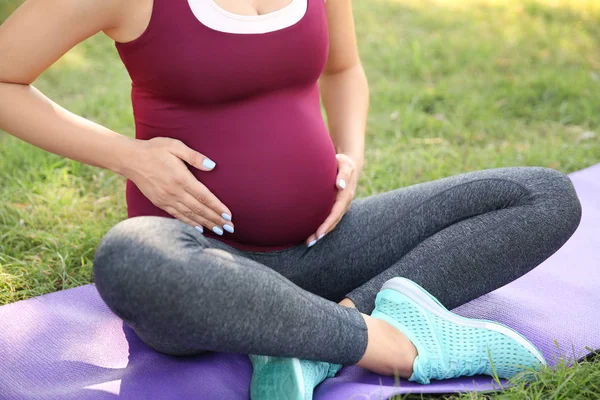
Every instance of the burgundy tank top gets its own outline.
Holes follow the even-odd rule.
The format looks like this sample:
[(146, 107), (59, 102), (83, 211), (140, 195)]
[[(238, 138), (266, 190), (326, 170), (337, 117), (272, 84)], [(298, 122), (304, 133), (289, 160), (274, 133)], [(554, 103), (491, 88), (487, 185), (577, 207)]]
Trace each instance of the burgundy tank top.
[[(335, 150), (322, 116), (317, 81), (325, 65), (329, 48), (326, 12), (323, 0), (309, 0), (305, 15), (295, 24), (279, 30), (260, 34), (236, 34), (217, 31), (203, 25), (194, 15), (187, 0), (154, 0), (151, 20), (145, 32), (134, 41), (115, 44), (132, 80), (132, 99), (137, 139), (145, 140), (160, 136), (178, 139), (216, 162), (216, 167), (208, 173), (189, 166), (190, 171), (232, 211), (236, 232), (218, 235), (205, 227), (203, 235), (217, 239), (239, 249), (254, 251), (273, 251), (297, 245), (307, 239), (328, 216), (334, 203), (337, 191), (335, 184), (337, 169)], [(127, 179), (126, 194), (129, 217), (148, 215), (171, 217), (168, 213), (153, 205), (131, 181)]]

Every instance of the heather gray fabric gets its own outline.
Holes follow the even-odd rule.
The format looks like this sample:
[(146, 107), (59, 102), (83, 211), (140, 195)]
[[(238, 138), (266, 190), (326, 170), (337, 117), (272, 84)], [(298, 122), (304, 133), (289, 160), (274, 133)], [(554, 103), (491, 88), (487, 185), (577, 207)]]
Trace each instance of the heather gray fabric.
[[(574, 232), (581, 220), (581, 205), (569, 178), (557, 170), (541, 167), (511, 167), (475, 171), (355, 199), (336, 228), (310, 248), (303, 243), (287, 249), (268, 252), (241, 251), (215, 239), (205, 237), (192, 227), (172, 218), (146, 216), (124, 220), (109, 230), (96, 250), (94, 266), (95, 284), (102, 298), (112, 310), (129, 324), (143, 341), (160, 352), (176, 355), (195, 354), (207, 350), (251, 354), (279, 355), (326, 361), (348, 365), (361, 360), (367, 345), (366, 325), (359, 312), (368, 314), (373, 310), (375, 296), (384, 282), (395, 276), (403, 276), (420, 284), (451, 309), (504, 285), (526, 273), (558, 250)], [(359, 311), (335, 304), (345, 297), (352, 299)]]

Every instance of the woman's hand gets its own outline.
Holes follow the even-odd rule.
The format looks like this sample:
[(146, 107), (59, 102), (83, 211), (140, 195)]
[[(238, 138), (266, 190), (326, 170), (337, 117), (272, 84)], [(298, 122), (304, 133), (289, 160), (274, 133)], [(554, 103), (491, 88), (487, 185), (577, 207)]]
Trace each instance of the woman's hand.
[(307, 239), (306, 244), (310, 247), (315, 244), (317, 240), (321, 238), (335, 228), (349, 208), (353, 198), (357, 184), (358, 176), (355, 163), (349, 156), (339, 153), (336, 157), (338, 165), (338, 174), (336, 178), (336, 187), (338, 191), (335, 202), (329, 215), (321, 225), (317, 228), (316, 233), (312, 235)]
[(233, 233), (232, 212), (190, 172), (183, 161), (203, 171), (211, 171), (216, 164), (204, 155), (188, 147), (180, 140), (163, 137), (158, 137), (148, 140), (140, 140), (136, 142), (137, 147), (124, 175), (135, 183), (141, 192), (156, 206), (162, 209), (174, 217), (202, 231), (202, 227), (206, 227), (221, 235), (225, 229)]

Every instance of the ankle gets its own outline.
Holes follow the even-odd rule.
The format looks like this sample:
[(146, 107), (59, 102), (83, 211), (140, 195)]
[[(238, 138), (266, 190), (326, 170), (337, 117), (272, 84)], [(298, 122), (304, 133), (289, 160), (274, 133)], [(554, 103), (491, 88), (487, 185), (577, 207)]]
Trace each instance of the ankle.
[(413, 364), (417, 354), (417, 350), (411, 341), (400, 331), (387, 322), (379, 319), (362, 314), (368, 328), (368, 342), (367, 349), (363, 357), (356, 365), (384, 375), (391, 375), (409, 378), (413, 372)]
[(353, 301), (348, 298), (344, 298), (343, 300), (338, 303), (339, 304), (346, 307), (351, 308), (356, 308), (356, 306)]

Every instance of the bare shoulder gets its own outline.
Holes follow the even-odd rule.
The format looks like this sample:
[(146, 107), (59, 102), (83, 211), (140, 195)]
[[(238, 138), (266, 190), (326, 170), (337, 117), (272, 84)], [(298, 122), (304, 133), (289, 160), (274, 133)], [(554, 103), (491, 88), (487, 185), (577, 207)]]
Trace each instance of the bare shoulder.
[(0, 82), (30, 83), (42, 72), (72, 47), (89, 37), (101, 31), (113, 29), (120, 24), (120, 17), (124, 6), (129, 0), (26, 0), (0, 27), (0, 52), (3, 56), (0, 60)]

